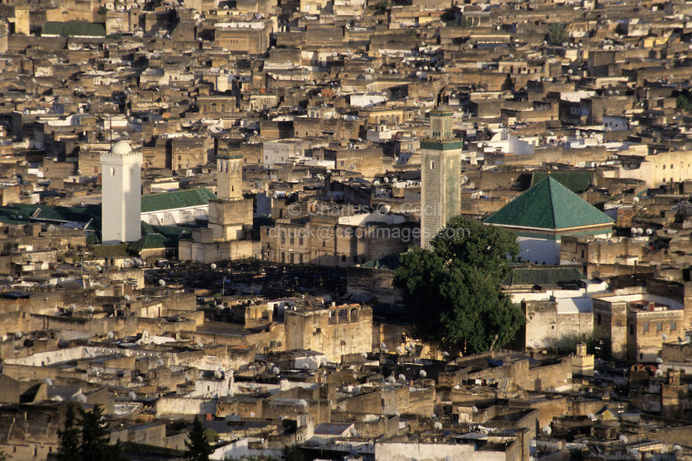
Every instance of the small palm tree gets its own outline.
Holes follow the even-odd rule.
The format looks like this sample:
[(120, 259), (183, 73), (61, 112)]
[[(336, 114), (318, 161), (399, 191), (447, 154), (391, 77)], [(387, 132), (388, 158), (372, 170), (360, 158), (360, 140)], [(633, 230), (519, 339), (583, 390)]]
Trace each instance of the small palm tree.
[(558, 46), (568, 41), (569, 40), (569, 36), (567, 32), (565, 24), (555, 23), (549, 25), (548, 32), (549, 44)]

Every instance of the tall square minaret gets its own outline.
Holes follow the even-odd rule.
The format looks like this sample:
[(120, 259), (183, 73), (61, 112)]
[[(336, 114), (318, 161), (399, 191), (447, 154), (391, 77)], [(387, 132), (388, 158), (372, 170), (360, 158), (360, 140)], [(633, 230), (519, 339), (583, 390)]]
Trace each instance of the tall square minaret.
[(216, 174), (217, 194), (218, 199), (209, 202), (209, 223), (208, 228), (212, 229), (214, 238), (224, 241), (241, 240), (253, 224), (253, 199), (243, 199), (242, 188), (242, 175), (243, 155), (218, 155), (217, 160), (217, 170)]
[(421, 195), (421, 247), (429, 248), (429, 243), (448, 222), (451, 218), (459, 214), (461, 209), (461, 153), (463, 146), (463, 142), (452, 137), (452, 124), (453, 114), (451, 110), (444, 108), (438, 108), (430, 113), (430, 126), (431, 136), (421, 141), (421, 176), (422, 180)]
[(141, 236), (141, 173), (142, 155), (140, 151), (134, 151), (126, 141), (118, 141), (111, 147), (110, 151), (100, 156), (102, 176), (102, 242), (106, 244), (113, 244), (138, 240)]

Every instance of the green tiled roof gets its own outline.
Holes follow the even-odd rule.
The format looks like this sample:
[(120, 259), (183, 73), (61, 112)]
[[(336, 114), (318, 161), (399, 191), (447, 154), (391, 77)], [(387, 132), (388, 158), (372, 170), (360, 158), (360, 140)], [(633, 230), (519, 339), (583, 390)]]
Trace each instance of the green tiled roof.
[(507, 276), (502, 280), (501, 285), (508, 287), (519, 285), (527, 285), (554, 286), (563, 283), (577, 282), (585, 277), (579, 270), (573, 267), (521, 267), (511, 269)]
[(398, 253), (396, 254), (388, 255), (380, 259), (376, 260), (371, 260), (366, 262), (362, 264), (362, 267), (368, 268), (372, 268), (390, 270), (396, 270), (400, 263), (400, 254)]
[(613, 223), (612, 219), (582, 199), (550, 176), (543, 180), (526, 191), (485, 220), (485, 223), (508, 226), (551, 230), (555, 230), (594, 226), (601, 226)]
[(549, 176), (556, 180), (573, 192), (577, 193), (581, 193), (591, 188), (594, 174), (593, 172), (583, 171), (557, 171), (555, 172), (534, 172), (532, 176), (532, 185), (538, 184), (547, 177)]
[(79, 21), (69, 21), (67, 22), (46, 22), (43, 27), (42, 31), (42, 35), (74, 36), (106, 37), (106, 32), (105, 28), (102, 24)]
[(50, 222), (56, 224), (75, 222), (84, 224), (89, 223), (88, 230), (100, 230), (101, 226), (101, 205), (91, 205), (70, 207), (14, 203), (0, 208), (0, 222), (9, 223), (22, 224), (34, 221)]
[(123, 243), (118, 244), (106, 245), (96, 245), (92, 247), (94, 257), (128, 257), (127, 244)]
[(148, 233), (142, 237), (138, 240), (132, 243), (130, 247), (134, 252), (140, 253), (144, 249), (163, 248), (170, 247), (171, 245), (167, 238), (162, 235), (158, 233)]
[(141, 212), (148, 212), (171, 209), (197, 206), (208, 204), (210, 200), (214, 200), (218, 197), (206, 188), (201, 188), (197, 189), (181, 190), (177, 191), (146, 195), (142, 196)]

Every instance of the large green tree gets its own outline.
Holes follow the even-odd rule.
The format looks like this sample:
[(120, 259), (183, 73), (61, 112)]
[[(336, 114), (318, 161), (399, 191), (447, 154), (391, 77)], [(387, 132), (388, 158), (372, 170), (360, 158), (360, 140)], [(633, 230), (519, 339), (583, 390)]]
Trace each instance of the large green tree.
[(185, 459), (189, 461), (209, 461), (209, 456), (213, 451), (209, 443), (204, 425), (198, 416), (195, 416), (192, 427), (187, 438), (190, 440), (184, 442), (187, 448), (185, 455)]
[(282, 456), (284, 461), (305, 461), (305, 458), (303, 454), (298, 445), (286, 445), (282, 452)]
[(122, 448), (119, 442), (114, 445), (109, 445), (109, 437), (110, 429), (103, 415), (103, 410), (98, 404), (89, 411), (79, 408), (80, 421), (76, 420), (75, 404), (70, 403), (67, 408), (64, 429), (59, 431), (60, 444), (57, 456), (58, 461), (86, 461), (90, 460), (109, 461), (121, 461), (125, 459), (122, 453)]
[(89, 412), (80, 407), (80, 417), (82, 426), (80, 451), (82, 458), (86, 460), (93, 459), (103, 459), (110, 456), (109, 438), (108, 440), (109, 431), (108, 426), (103, 415), (103, 410), (100, 406), (96, 405)]
[(76, 425), (76, 416), (74, 404), (69, 404), (66, 411), (65, 423), (64, 430), (60, 430), (58, 431), (60, 442), (57, 458), (58, 461), (75, 461), (81, 459), (81, 455), (79, 453), (79, 446), (80, 442), (79, 437), (80, 430)]
[(551, 23), (548, 28), (548, 40), (551, 45), (559, 46), (564, 43), (569, 42), (569, 35), (566, 28), (565, 24), (557, 23)]
[(417, 248), (404, 254), (395, 274), (394, 285), (402, 289), (405, 304), (414, 324), (415, 333), (423, 339), (437, 340), (458, 346), (463, 353), (471, 354), (498, 348), (511, 340), (524, 321), (524, 317), (520, 310), (499, 287), (499, 283), (508, 271), (508, 258), (515, 258), (519, 251), (515, 234), (500, 227), (484, 225), (478, 221), (457, 217), (452, 219), (444, 230), (431, 241), (431, 250)]

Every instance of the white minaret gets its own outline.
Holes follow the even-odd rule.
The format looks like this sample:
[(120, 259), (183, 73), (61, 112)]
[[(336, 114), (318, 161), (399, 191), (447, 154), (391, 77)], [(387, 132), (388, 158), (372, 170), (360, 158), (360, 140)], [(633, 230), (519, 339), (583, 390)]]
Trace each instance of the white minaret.
[(111, 244), (138, 240), (141, 236), (141, 173), (142, 155), (140, 151), (134, 151), (126, 141), (118, 141), (112, 147), (109, 153), (102, 154), (100, 158), (102, 175), (102, 243)]

